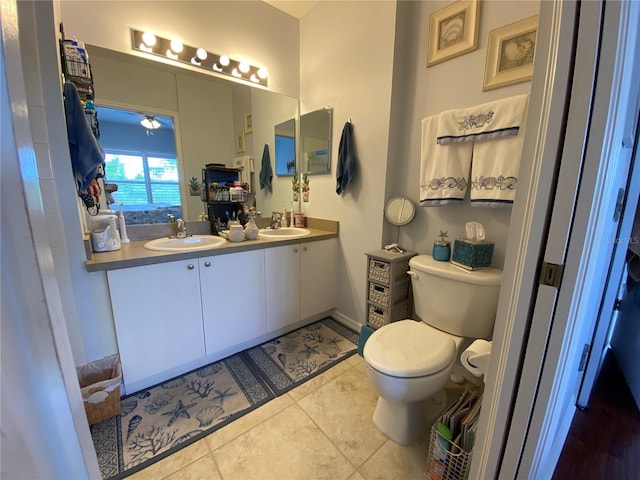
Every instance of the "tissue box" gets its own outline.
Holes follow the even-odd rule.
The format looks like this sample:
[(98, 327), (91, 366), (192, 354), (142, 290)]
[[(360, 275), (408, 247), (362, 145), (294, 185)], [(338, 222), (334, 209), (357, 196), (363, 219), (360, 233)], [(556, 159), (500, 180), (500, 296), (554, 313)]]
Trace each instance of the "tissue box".
[(486, 268), (491, 266), (492, 256), (494, 248), (494, 243), (483, 241), (473, 241), (465, 239), (455, 239), (454, 246), (451, 262), (466, 269), (473, 270), (481, 268)]

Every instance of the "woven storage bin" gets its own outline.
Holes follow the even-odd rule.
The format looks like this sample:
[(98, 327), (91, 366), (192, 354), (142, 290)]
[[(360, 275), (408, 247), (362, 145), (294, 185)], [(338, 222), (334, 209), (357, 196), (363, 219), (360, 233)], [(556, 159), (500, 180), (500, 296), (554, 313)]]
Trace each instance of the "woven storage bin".
[(464, 450), (441, 435), (434, 424), (432, 427), (425, 475), (428, 480), (466, 480), (468, 476), (472, 453)]
[(393, 271), (390, 263), (375, 259), (370, 259), (369, 266), (369, 278), (373, 280), (385, 283), (390, 283), (393, 275), (393, 279), (396, 280), (400, 279), (406, 274), (409, 269), (409, 261), (394, 263)]
[(118, 354), (76, 367), (88, 422), (91, 425), (120, 414), (121, 407), (120, 400), (120, 386), (122, 379), (121, 367)]
[(390, 318), (389, 309), (384, 308), (369, 304), (368, 309), (368, 324), (374, 327), (378, 328), (389, 323), (407, 318), (410, 314), (410, 303), (406, 301), (398, 305), (393, 310), (393, 318)]
[(402, 284), (397, 286), (393, 294), (393, 298), (391, 300), (389, 293), (390, 287), (373, 283), (369, 283), (369, 300), (381, 305), (387, 307), (400, 301), (407, 299), (409, 290), (409, 283)]

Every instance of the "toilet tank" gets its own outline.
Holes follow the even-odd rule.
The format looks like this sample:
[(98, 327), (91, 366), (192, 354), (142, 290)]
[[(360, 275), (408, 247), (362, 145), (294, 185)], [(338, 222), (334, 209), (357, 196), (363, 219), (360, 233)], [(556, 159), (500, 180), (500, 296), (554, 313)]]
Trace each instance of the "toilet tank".
[(435, 261), (430, 255), (419, 255), (411, 258), (409, 264), (415, 310), (418, 317), (424, 322), (438, 329), (457, 336), (490, 339), (493, 330), (502, 275), (502, 270), (490, 268), (473, 271), (467, 271), (448, 262)]

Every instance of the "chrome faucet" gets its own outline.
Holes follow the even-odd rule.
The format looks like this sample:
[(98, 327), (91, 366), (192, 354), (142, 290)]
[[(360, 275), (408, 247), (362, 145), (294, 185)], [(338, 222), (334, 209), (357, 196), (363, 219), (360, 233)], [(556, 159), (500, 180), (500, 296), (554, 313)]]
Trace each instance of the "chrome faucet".
[(271, 223), (269, 228), (274, 229), (279, 229), (281, 226), (281, 214), (276, 212), (272, 213)]
[(175, 237), (178, 238), (185, 238), (188, 236), (187, 231), (186, 224), (183, 219), (178, 219), (176, 223), (177, 227), (177, 229)]
[(177, 235), (177, 231), (178, 227), (176, 221), (175, 215), (169, 213), (168, 217), (168, 221), (170, 225), (171, 229), (171, 233), (168, 238), (175, 238)]

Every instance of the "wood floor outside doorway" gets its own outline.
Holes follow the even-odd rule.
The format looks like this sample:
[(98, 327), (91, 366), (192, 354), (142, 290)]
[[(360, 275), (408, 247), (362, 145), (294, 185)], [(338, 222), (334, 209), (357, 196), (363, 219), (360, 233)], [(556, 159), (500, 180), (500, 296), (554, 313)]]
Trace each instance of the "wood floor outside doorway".
[(613, 353), (609, 350), (592, 394), (588, 411), (576, 411), (570, 430), (552, 480), (571, 480), (575, 479), (586, 480), (640, 480), (640, 414), (617, 363)]

